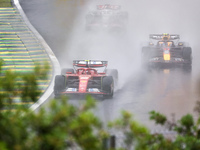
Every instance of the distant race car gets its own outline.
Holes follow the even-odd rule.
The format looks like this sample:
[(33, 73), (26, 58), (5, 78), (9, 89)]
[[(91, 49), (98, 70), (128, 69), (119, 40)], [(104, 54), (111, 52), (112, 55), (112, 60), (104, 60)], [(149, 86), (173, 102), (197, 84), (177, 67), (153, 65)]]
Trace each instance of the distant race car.
[(73, 94), (78, 95), (82, 94), (103, 95), (104, 98), (112, 98), (114, 93), (114, 88), (116, 87), (118, 80), (118, 71), (115, 69), (106, 69), (107, 67), (108, 62), (106, 61), (92, 60), (75, 60), (74, 59), (73, 64), (74, 69), (70, 68), (66, 68), (61, 70), (61, 75), (57, 75), (55, 78), (54, 93), (55, 97), (57, 97), (63, 94), (70, 95), (68, 94)]
[[(181, 67), (188, 70), (191, 70), (192, 66), (192, 51), (191, 47), (189, 47), (187, 43), (183, 42), (179, 42), (180, 36), (176, 34), (150, 34), (149, 39), (150, 37), (150, 41), (148, 46), (144, 46), (142, 49), (142, 61), (144, 65), (150, 68), (165, 67)], [(155, 41), (156, 40), (157, 41), (154, 45), (153, 40)], [(175, 42), (176, 40), (176, 44)]]
[(91, 11), (86, 15), (86, 30), (98, 30), (115, 31), (119, 31), (125, 30), (128, 18), (128, 13), (125, 11), (121, 11), (121, 6), (117, 5), (114, 5), (106, 4), (104, 5), (97, 5), (97, 10)]

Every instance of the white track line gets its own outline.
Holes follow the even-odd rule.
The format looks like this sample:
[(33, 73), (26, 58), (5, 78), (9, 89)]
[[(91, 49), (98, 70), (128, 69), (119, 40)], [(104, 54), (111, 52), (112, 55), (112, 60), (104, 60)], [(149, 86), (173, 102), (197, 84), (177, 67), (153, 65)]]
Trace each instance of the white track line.
[(36, 111), (43, 103), (47, 101), (51, 94), (53, 93), (54, 79), (57, 74), (61, 74), (60, 73), (61, 70), (60, 65), (56, 57), (51, 49), (47, 44), (43, 38), (38, 32), (32, 25), (26, 16), (19, 2), (19, 0), (13, 0), (15, 5), (20, 13), (20, 14), (29, 28), (31, 30), (41, 43), (45, 49), (52, 63), (53, 69), (53, 73), (50, 84), (46, 90), (37, 102), (30, 107), (31, 110)]

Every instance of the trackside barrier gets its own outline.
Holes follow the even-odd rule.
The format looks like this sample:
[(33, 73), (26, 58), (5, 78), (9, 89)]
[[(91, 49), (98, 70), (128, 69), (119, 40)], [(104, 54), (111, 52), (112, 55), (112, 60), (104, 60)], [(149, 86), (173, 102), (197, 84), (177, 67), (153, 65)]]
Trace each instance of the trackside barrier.
[(46, 53), (47, 53), (52, 65), (52, 75), (50, 83), (47, 89), (46, 90), (36, 103), (33, 104), (30, 108), (31, 110), (36, 111), (42, 104), (46, 102), (52, 93), (53, 93), (54, 79), (57, 74), (60, 74), (61, 68), (60, 70), (60, 65), (56, 57), (51, 49), (47, 44), (43, 38), (31, 24), (25, 14), (18, 0), (13, 0), (14, 4), (18, 10), (24, 21), (29, 28), (32, 32), (37, 38), (40, 42), (46, 51)]

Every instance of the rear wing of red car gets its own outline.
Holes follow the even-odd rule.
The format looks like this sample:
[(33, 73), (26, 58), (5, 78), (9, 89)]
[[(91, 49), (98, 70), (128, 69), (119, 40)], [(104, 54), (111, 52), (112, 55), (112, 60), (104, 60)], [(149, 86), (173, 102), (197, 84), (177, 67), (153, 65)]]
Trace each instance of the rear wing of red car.
[(121, 6), (119, 5), (114, 5), (106, 4), (104, 5), (97, 5), (97, 9), (100, 10), (110, 9), (111, 10), (120, 10), (121, 8)]
[(176, 34), (150, 34), (149, 37), (150, 39), (157, 40), (164, 40), (162, 41), (169, 40), (179, 40), (180, 39), (180, 35)]
[(108, 63), (108, 61), (93, 60), (74, 60), (73, 62), (73, 66), (76, 67), (81, 67), (92, 68), (103, 67), (107, 67)]

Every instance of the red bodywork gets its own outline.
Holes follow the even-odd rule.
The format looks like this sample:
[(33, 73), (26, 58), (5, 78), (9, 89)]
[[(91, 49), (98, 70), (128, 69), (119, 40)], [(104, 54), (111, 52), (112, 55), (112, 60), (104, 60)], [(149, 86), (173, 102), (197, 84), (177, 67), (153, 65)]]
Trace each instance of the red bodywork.
[(98, 73), (96, 69), (90, 68), (80, 68), (75, 71), (77, 72), (73, 74), (69, 72), (66, 73), (66, 78), (68, 79), (70, 77), (78, 77), (79, 81), (78, 90), (76, 91), (68, 91), (62, 92), (64, 95), (66, 93), (71, 94), (69, 93), (73, 94), (77, 93), (82, 94), (95, 94), (104, 95), (108, 94), (100, 91), (88, 91), (87, 88), (89, 80), (94, 78), (95, 77), (103, 77), (107, 75), (104, 73)]

